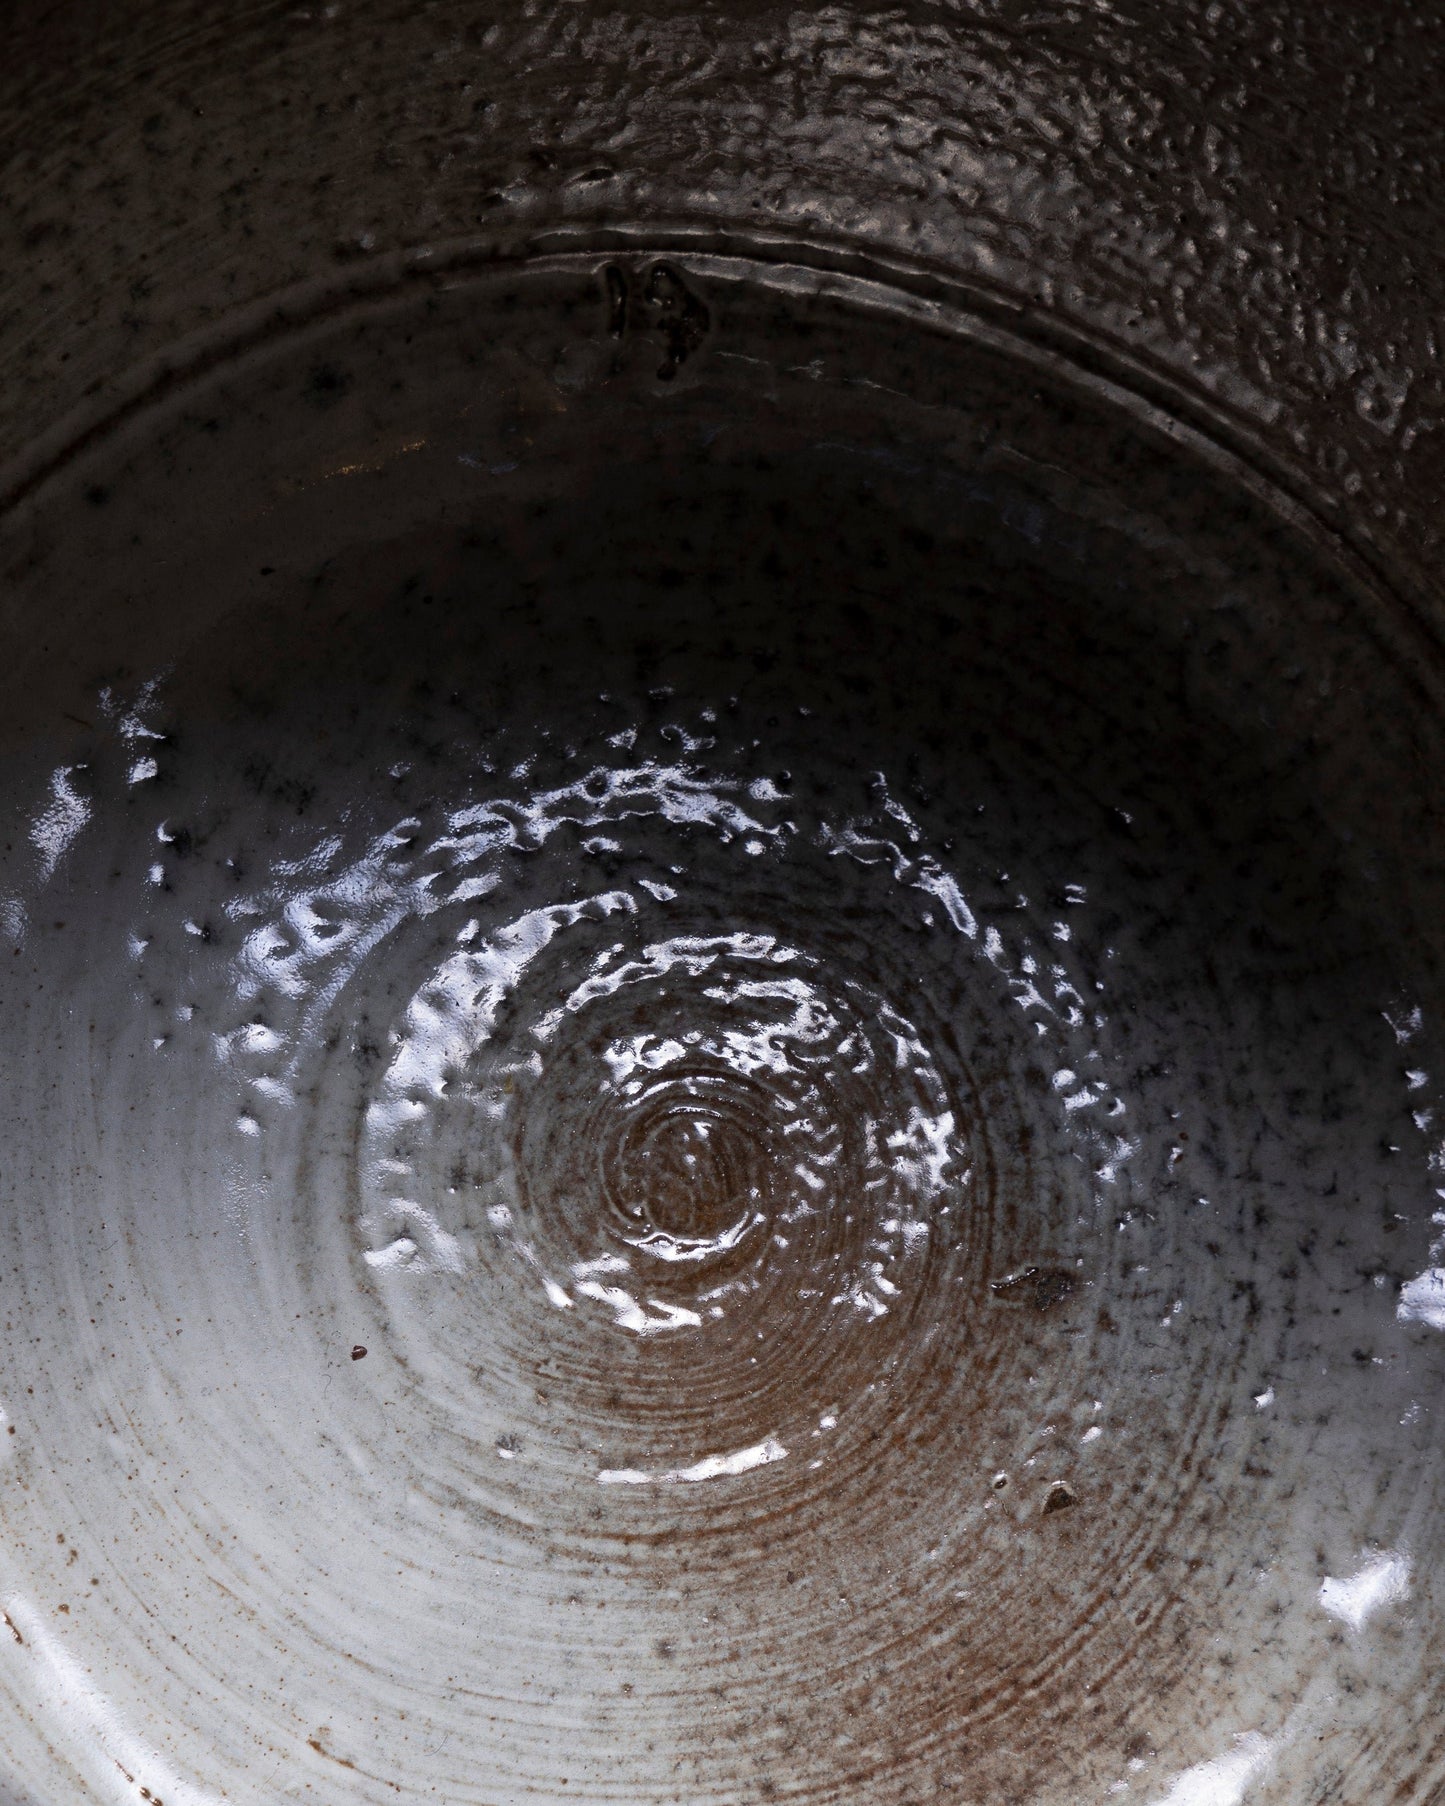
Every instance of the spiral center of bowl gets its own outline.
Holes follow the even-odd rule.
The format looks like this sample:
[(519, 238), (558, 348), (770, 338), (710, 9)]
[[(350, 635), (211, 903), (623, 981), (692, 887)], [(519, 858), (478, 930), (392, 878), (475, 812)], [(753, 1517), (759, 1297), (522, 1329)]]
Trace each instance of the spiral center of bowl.
[(614, 1144), (604, 1150), (602, 1178), (606, 1197), (621, 1218), (623, 1239), (646, 1256), (676, 1264), (696, 1264), (730, 1251), (763, 1222), (768, 1179), (764, 1121), (759, 1120), (765, 1099), (738, 1095), (722, 1074), (693, 1073), (648, 1087), (619, 1126)]

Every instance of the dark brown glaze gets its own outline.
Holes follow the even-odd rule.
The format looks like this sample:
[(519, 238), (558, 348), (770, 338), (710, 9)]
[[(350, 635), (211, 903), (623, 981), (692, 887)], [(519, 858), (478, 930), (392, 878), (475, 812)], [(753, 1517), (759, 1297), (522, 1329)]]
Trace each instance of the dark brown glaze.
[(920, 259), (997, 309), (1251, 442), (1361, 550), (1433, 598), (1439, 463), (1442, 21), (1431, 5), (1155, 4), (1036, 8), (978, 0), (940, 10), (835, 8), (814, 19), (762, 3), (716, 12), (674, 4), (580, 14), (569, 4), (516, 14), (451, 4), (417, 10), (393, 0), (214, 13), (187, 0), (151, 0), (112, 15), (70, 0), (15, 19), (3, 77), (4, 240), (4, 454), (27, 464), (239, 319), (270, 320), (311, 284), (336, 276), (358, 293), (407, 269), (422, 279), (457, 249), (548, 245), (599, 232), (621, 245), (664, 227), (720, 247), (762, 236), (833, 258)]

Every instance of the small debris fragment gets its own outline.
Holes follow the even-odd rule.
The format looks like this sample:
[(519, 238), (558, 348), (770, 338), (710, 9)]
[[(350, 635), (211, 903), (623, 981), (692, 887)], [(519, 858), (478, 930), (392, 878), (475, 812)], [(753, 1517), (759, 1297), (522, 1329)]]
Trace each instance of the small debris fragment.
[(1067, 1300), (1076, 1288), (1077, 1280), (1075, 1275), (1062, 1268), (1030, 1265), (1002, 1279), (991, 1282), (990, 1289), (994, 1296), (1007, 1303), (1020, 1304), (1039, 1312), (1045, 1312)]
[(351, 1348), (351, 1360), (357, 1361), (365, 1357), (368, 1351), (364, 1345), (356, 1344)]
[(1045, 1516), (1074, 1506), (1077, 1502), (1076, 1494), (1066, 1482), (1056, 1481), (1051, 1484), (1042, 1509)]

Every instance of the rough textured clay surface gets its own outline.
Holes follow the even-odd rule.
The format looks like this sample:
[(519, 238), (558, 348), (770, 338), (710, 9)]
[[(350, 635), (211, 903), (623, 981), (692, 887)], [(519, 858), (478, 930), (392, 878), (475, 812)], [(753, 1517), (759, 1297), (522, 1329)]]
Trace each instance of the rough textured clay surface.
[(1439, 800), (1445, 725), (1431, 565), (1438, 274), (1435, 13), (1094, 6), (848, 12), (397, 9), (57, 11), (13, 22), (4, 217), (0, 945), (0, 1801), (50, 1802), (910, 1802), (992, 1806), (1430, 1806), (1444, 1791), (1441, 1409), (1445, 1374), (1445, 874)]

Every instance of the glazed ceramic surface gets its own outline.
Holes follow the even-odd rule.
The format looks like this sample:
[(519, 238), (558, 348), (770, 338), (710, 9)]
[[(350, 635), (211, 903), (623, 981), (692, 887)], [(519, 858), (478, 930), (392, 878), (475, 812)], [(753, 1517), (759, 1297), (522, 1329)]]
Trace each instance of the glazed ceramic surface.
[[(1445, 1376), (1444, 718), (1415, 433), (1365, 468), (1334, 452), (1381, 421), (1292, 402), (1280, 366), (1180, 376), (1191, 333), (1104, 354), (1087, 305), (1037, 319), (983, 291), (915, 142), (875, 173), (899, 211), (843, 217), (823, 181), (870, 194), (825, 148), (870, 141), (836, 81), (796, 110), (853, 123), (810, 139), (789, 244), (750, 225), (649, 227), (643, 201), (556, 202), (548, 229), (437, 243), (327, 272), (303, 249), (189, 341), (177, 252), (133, 352), (51, 429), (17, 378), (0, 545), (4, 607), (0, 1214), (0, 1800), (51, 1802), (910, 1802), (990, 1806), (1358, 1806), (1445, 1798), (1442, 1386)], [(542, 117), (533, 88), (565, 22), (538, 14), (461, 34), (415, 101)], [(1006, 75), (1058, 97), (1058, 16), (995, 22), (1009, 55), (933, 107), (979, 133)], [(359, 24), (329, 8), (284, 30), (352, 35), (309, 66), (364, 111), (399, 92), (362, 66), (441, 27)], [(255, 73), (271, 20), (163, 36), (159, 10), (133, 28), (169, 99), (207, 51)], [(619, 105), (615, 55), (680, 57), (686, 20), (634, 44), (615, 18), (583, 31), (561, 66), (594, 83), (575, 137)], [(39, 381), (84, 307), (85, 275), (63, 221), (30, 249), (70, 261), (49, 316), (31, 299), (28, 373)], [(904, 26), (839, 17), (807, 67), (871, 69)], [(730, 31), (765, 58), (780, 22), (720, 23), (697, 117), (724, 116)], [(1094, 218), (1056, 167), (1029, 220)], [(672, 65), (634, 131), (661, 135), (680, 80)], [(235, 121), (183, 161), (207, 193)], [(384, 204), (399, 165), (382, 157), (346, 205)], [(96, 53), (82, 95), (147, 80)], [(485, 204), (547, 213), (520, 177)], [(910, 80), (938, 69), (913, 24)], [(35, 146), (35, 194), (65, 192)], [(589, 138), (585, 184), (617, 174)], [(904, 246), (907, 207), (939, 236)]]

